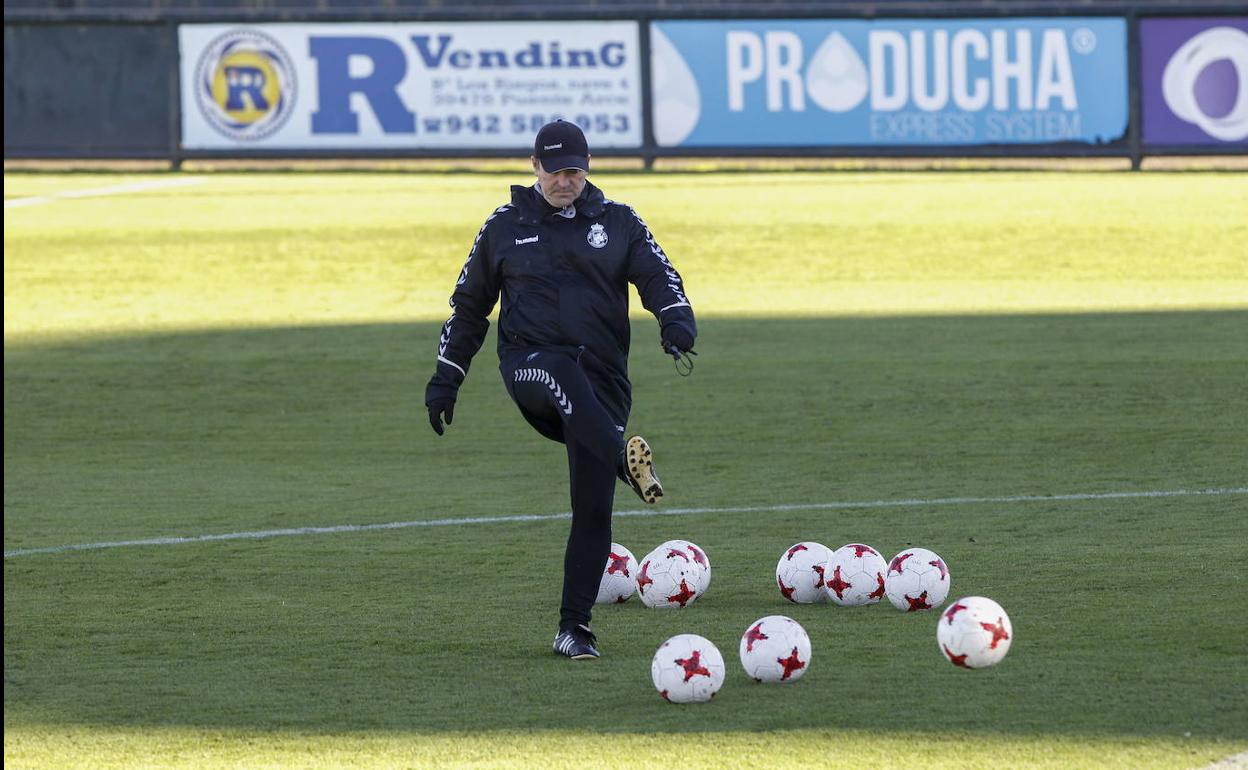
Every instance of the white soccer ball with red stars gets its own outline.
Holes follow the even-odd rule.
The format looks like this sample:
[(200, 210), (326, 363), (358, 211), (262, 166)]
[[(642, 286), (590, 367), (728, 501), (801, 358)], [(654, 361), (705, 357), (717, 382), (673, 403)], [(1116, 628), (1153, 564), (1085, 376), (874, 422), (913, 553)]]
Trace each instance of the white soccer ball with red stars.
[(781, 554), (776, 569), (776, 579), (781, 595), (789, 601), (802, 604), (825, 602), (829, 599), (825, 587), (825, 575), (832, 552), (824, 545), (812, 541), (798, 542)]
[(757, 620), (747, 628), (741, 639), (739, 650), (741, 663), (747, 675), (759, 682), (770, 683), (784, 683), (796, 681), (805, 673), (809, 666), (811, 657), (811, 645), (809, 637), (801, 625), (791, 618), (779, 615), (772, 615)]
[(703, 571), (700, 593), (705, 593), (710, 584), (711, 574), (711, 566), (709, 557), (705, 551), (695, 544), (687, 540), (675, 539), (666, 542), (659, 547), (670, 546), (684, 549), (692, 556), (694, 563), (701, 567)]
[(889, 564), (877, 550), (866, 544), (852, 543), (843, 546), (832, 553), (825, 575), (825, 588), (831, 601), (840, 606), (859, 606), (878, 603), (885, 595), (885, 574)]
[(949, 605), (941, 615), (937, 628), (937, 641), (942, 653), (949, 662), (958, 667), (973, 669), (985, 668), (999, 663), (1009, 650), (1014, 635), (1009, 617), (998, 603), (985, 597), (972, 596), (958, 599)]
[(890, 601), (897, 609), (908, 612), (932, 609), (940, 606), (947, 598), (950, 588), (950, 573), (943, 559), (933, 551), (922, 548), (910, 548), (899, 553), (889, 562), (885, 577), (885, 592)]
[(626, 602), (636, 590), (637, 584), (638, 563), (631, 551), (622, 545), (612, 542), (595, 602), (599, 604)]
[(653, 684), (663, 698), (673, 703), (708, 702), (720, 690), (725, 678), (725, 665), (721, 653), (713, 643), (701, 636), (693, 634), (681, 634), (670, 638), (660, 646), (653, 657), (651, 670)]
[(664, 544), (654, 549), (641, 560), (636, 579), (639, 595), (646, 606), (654, 608), (683, 608), (689, 606), (701, 594), (705, 571), (697, 563), (694, 555), (685, 548)]

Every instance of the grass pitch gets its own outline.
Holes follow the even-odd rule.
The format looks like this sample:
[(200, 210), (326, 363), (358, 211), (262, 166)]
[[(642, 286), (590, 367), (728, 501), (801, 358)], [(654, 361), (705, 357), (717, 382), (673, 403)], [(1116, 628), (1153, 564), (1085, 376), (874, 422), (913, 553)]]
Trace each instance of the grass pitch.
[[(521, 174), (202, 174), (189, 186), (78, 198), (77, 192), (180, 176), (7, 175), (5, 179), (5, 763), (18, 767), (576, 767), (629, 763), (741, 767), (1197, 767), (1248, 748), (1243, 542), (1248, 541), (1248, 179), (1242, 174), (980, 173), (600, 175), (607, 196), (635, 204), (684, 275), (701, 324), (696, 372), (681, 380), (659, 351), (653, 319), (635, 318), (633, 428), (651, 440), (669, 495), (661, 508), (703, 511), (652, 517), (620, 486), (614, 538), (640, 555), (672, 536), (699, 542), (714, 563), (712, 589), (686, 612), (652, 612), (634, 601), (595, 612), (605, 658), (580, 665), (550, 655), (566, 521), (556, 518), (35, 553), (68, 545), (283, 529), (550, 514), (568, 509), (563, 450), (528, 430), (497, 382), (492, 334), (475, 363), (447, 437), (432, 435), (421, 402), (446, 298), (479, 224)], [(912, 543), (935, 549), (950, 563), (954, 595), (987, 594), (1009, 610), (1018, 639), (998, 668), (968, 673), (944, 664), (934, 642), (935, 616), (783, 603), (771, 577), (781, 550), (803, 539), (869, 542), (888, 555)], [(660, 701), (649, 682), (649, 658), (661, 640), (681, 631), (707, 635), (723, 652), (730, 676), (713, 704), (677, 708)], [(750, 683), (736, 663), (737, 638), (752, 619), (777, 612), (800, 620), (814, 642), (810, 673), (790, 687)], [(1095, 498), (1091, 494), (1221, 490), (1217, 493)]]

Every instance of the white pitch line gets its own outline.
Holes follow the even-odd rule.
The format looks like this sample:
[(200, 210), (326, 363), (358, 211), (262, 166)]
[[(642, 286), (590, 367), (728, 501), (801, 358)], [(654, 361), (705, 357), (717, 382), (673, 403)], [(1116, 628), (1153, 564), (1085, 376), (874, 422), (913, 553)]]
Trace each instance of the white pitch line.
[[(1041, 502), (1240, 495), (1248, 494), (1248, 486), (1216, 489), (1149, 491), (989, 497), (968, 497), (834, 502), (761, 506), (745, 506), (657, 509), (637, 509), (616, 511), (613, 516), (666, 516), (710, 513), (773, 512), (937, 506), (965, 504)], [(428, 527), (542, 521), (569, 519), (572, 514), (564, 513), (479, 517), (448, 518), (360, 525), (342, 525), (283, 529), (79, 544), (5, 551), (4, 559), (22, 556), (138, 546), (172, 545), (188, 543), (271, 538), (278, 537)]]
[(154, 190), (203, 184), (205, 177), (175, 177), (177, 178), (155, 180), (116, 185), (106, 187), (66, 191), (43, 196), (35, 196), (9, 199), (4, 202), (4, 209), (28, 207), (53, 202), (58, 200), (119, 195)]
[(1248, 767), (1248, 752), (1241, 752), (1241, 753), (1227, 757), (1206, 766), (1203, 770), (1243, 770)]

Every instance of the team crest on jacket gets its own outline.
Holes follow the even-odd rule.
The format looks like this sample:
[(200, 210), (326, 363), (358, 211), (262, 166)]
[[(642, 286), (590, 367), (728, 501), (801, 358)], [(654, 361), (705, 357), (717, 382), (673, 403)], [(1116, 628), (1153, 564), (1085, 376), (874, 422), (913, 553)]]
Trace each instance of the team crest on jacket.
[(590, 228), (587, 234), (587, 240), (590, 245), (595, 248), (601, 248), (605, 247), (608, 241), (608, 237), (606, 233), (603, 225), (599, 223), (595, 223)]

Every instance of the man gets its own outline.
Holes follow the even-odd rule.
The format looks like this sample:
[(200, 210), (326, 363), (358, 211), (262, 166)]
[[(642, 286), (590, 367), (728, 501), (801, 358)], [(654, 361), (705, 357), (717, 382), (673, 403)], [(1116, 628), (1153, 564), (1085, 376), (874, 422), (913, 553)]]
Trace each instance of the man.
[(566, 445), (571, 486), (572, 525), (565, 551), (564, 578), (559, 627), (553, 645), (555, 653), (577, 660), (598, 658), (597, 641), (590, 628), (591, 612), (611, 544), (611, 519), (616, 477), (625, 481), (649, 505), (663, 497), (648, 443), (639, 436), (623, 439), (632, 401), (627, 369), (629, 347), (628, 282), (636, 286), (644, 306), (658, 318), (663, 349), (677, 359), (693, 353), (697, 325), (682, 280), (633, 208), (607, 199), (587, 178), (590, 154), (583, 131), (572, 122), (556, 121), (538, 131), (531, 160), (537, 183), (530, 187), (511, 186), (511, 202), (496, 209), (479, 231), (449, 302), (453, 310), (440, 335), (436, 371), (425, 390), (430, 423), (439, 436), (452, 421), (457, 391), (486, 335), (489, 314), (501, 295), (497, 346), (504, 385), (525, 419), (542, 435)]

